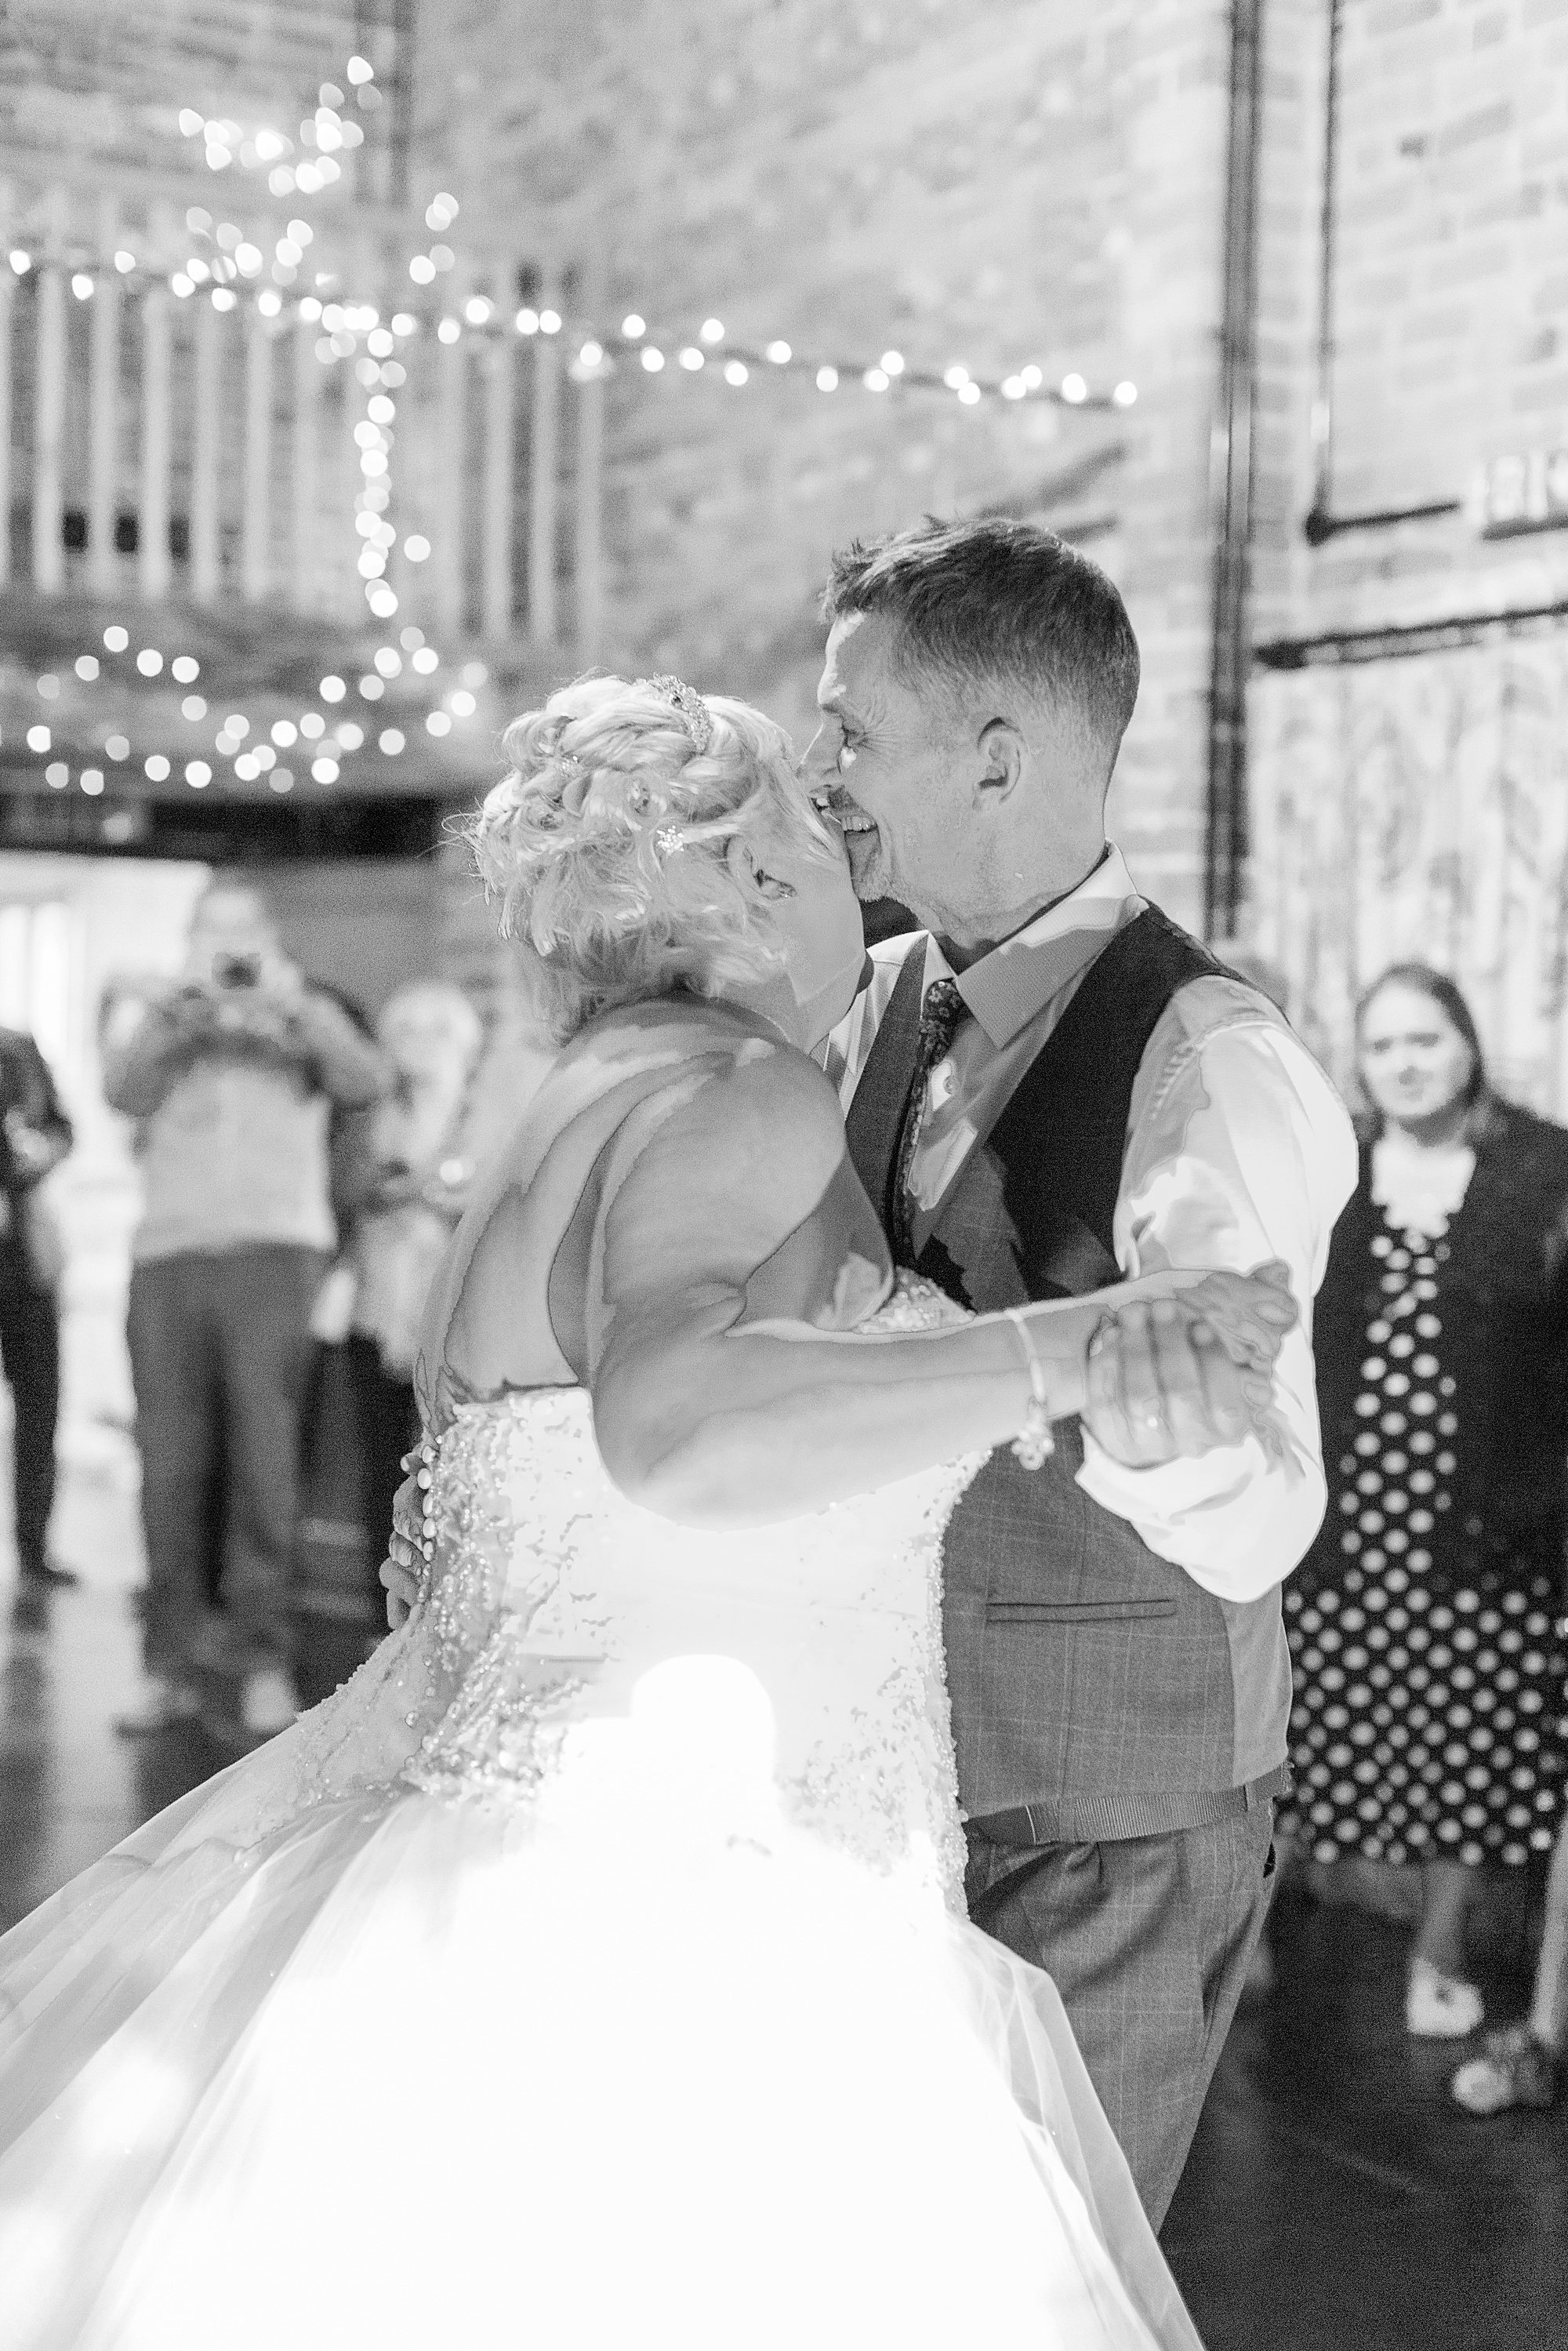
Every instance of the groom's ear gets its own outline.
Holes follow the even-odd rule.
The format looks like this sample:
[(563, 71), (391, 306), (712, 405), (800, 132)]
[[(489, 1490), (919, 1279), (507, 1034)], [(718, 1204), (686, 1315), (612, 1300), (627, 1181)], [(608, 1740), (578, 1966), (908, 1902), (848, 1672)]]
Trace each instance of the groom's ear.
[(983, 766), (974, 789), (973, 804), (977, 808), (988, 804), (998, 807), (1010, 797), (1022, 777), (1027, 747), (1022, 734), (1009, 720), (995, 717), (980, 730), (977, 746)]

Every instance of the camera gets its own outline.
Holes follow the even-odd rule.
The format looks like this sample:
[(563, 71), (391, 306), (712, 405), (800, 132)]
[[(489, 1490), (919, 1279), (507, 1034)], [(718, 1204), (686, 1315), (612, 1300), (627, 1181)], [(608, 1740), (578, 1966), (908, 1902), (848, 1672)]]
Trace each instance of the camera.
[(214, 984), (221, 988), (229, 989), (249, 988), (257, 986), (261, 977), (261, 957), (255, 954), (230, 954), (214, 956), (212, 968)]

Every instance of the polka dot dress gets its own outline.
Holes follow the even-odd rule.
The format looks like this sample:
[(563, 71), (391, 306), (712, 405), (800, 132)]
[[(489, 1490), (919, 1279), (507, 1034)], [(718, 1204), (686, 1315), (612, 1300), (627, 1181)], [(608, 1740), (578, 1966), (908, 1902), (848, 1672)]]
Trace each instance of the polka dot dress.
[(1440, 1289), (1448, 1243), (1391, 1227), (1371, 1238), (1376, 1284), (1348, 1449), (1326, 1462), (1342, 1565), (1338, 1573), (1284, 1586), (1284, 1609), (1296, 1687), (1290, 1740), (1296, 1783), (1290, 1802), (1291, 1833), (1315, 1859), (1522, 1864), (1554, 1843), (1563, 1759), (1563, 1659), (1558, 1638), (1561, 1571), (1554, 1554), (1532, 1561), (1470, 1543), (1462, 1584), (1435, 1572), (1435, 1552), (1448, 1552), (1460, 1430), (1455, 1375), (1444, 1364)]

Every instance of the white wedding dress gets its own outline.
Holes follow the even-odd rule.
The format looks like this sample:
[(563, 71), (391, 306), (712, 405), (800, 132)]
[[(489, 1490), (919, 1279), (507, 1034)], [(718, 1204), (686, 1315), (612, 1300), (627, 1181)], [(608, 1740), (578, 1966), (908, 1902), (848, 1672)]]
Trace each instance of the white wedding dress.
[[(691, 1533), (628, 1503), (600, 1465), (585, 1393), (559, 1386), (461, 1407), (434, 1465), (435, 1562), (428, 1597), (349, 1684), (286, 1734), (174, 1805), (0, 1942), (0, 2342), (25, 2351), (592, 2351), (679, 2345), (683, 2351), (853, 2351), (995, 2341), (1081, 2351), (1192, 2351), (1197, 2343), (1047, 1980), (967, 1925), (938, 1625), (940, 1532), (974, 1462), (938, 1469), (806, 1518), (740, 1535)], [(905, 1289), (880, 1322), (937, 1320), (943, 1303)]]

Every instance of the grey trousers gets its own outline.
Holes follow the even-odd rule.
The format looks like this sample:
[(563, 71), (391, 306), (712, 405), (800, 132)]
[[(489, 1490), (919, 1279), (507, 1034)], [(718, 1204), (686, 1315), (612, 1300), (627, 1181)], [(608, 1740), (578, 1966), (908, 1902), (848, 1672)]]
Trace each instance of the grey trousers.
[(994, 1844), (971, 1824), (966, 1889), (971, 1917), (985, 1931), (1052, 1976), (1087, 2067), (1152, 2223), (1157, 2230), (1175, 2192), (1273, 1892), (1272, 1806), (1266, 1804), (1217, 1825), (1144, 1839), (1020, 1848)]
[(142, 1467), (141, 1509), (148, 1559), (143, 1649), (148, 1671), (177, 1679), (198, 1659), (240, 1673), (288, 1662), (291, 1644), (290, 1575), (296, 1518), (301, 1411), (311, 1348), (308, 1322), (324, 1261), (315, 1249), (259, 1245), (221, 1253), (182, 1253), (138, 1263), (132, 1271), (128, 1325)]

